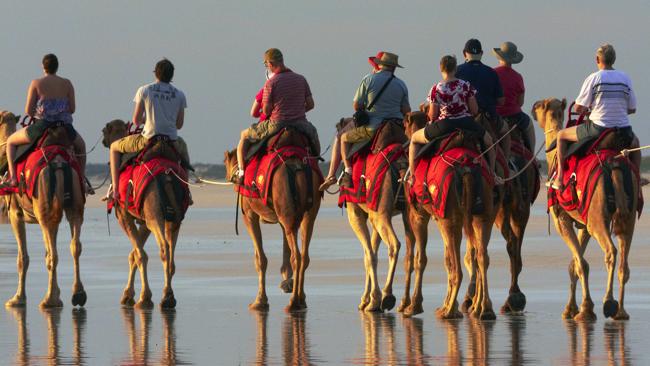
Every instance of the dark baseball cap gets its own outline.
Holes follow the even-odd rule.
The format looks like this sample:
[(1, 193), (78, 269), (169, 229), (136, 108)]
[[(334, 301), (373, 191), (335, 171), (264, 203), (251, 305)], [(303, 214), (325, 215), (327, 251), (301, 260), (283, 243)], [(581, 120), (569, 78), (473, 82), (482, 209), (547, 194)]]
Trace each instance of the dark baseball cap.
[(467, 41), (463, 50), (463, 52), (466, 52), (470, 54), (479, 54), (483, 52), (482, 50), (482, 46), (479, 40), (477, 39), (472, 38)]

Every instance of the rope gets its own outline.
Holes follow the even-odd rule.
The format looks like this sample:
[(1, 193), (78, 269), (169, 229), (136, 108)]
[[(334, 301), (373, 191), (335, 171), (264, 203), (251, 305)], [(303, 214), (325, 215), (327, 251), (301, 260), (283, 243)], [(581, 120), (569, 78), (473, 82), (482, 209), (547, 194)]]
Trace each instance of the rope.
[(231, 182), (221, 182), (209, 180), (201, 177), (198, 177), (197, 175), (196, 180), (198, 182), (203, 183), (211, 185), (222, 186), (229, 186), (234, 184)]
[(546, 145), (540, 145), (540, 146), (534, 156), (528, 161), (526, 165), (515, 174), (512, 176), (507, 178), (503, 178), (501, 179), (505, 182), (512, 180), (516, 178), (524, 172), (525, 172), (527, 168), (531, 165), (533, 161), (536, 161), (537, 157), (537, 156), (545, 146)]
[(75, 156), (86, 156), (88, 155), (95, 150), (95, 149), (101, 141), (102, 140), (102, 136), (100, 136), (96, 142), (91, 148), (91, 149), (87, 151), (84, 153), (76, 154), (75, 152)]
[(492, 149), (502, 140), (514, 130), (517, 126), (516, 124), (508, 131), (489, 147), (475, 158), (476, 162), (477, 161), (484, 155)]
[(619, 155), (615, 156), (617, 157), (621, 157), (626, 156), (631, 152), (634, 152), (639, 151), (650, 148), (650, 145), (644, 145), (646, 146), (638, 147), (639, 148), (625, 149), (621, 150)]
[(187, 181), (182, 178), (172, 169), (167, 169), (167, 172), (171, 172), (179, 181), (191, 187), (195, 187), (199, 188), (203, 185), (193, 184)]
[(110, 170), (109, 170), (106, 175), (104, 179), (100, 185), (96, 187), (89, 186), (94, 190), (95, 191), (96, 191), (103, 187), (106, 183), (110, 177), (111, 175)]

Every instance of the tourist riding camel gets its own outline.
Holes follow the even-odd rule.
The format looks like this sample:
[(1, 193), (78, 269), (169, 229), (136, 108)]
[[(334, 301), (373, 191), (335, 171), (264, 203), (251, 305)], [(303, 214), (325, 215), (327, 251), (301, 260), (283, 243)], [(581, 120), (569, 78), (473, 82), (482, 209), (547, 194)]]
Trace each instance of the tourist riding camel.
[[(636, 97), (629, 76), (622, 71), (612, 68), (617, 57), (614, 48), (611, 44), (604, 44), (597, 49), (595, 59), (598, 70), (587, 77), (582, 86), (580, 93), (575, 101), (576, 111), (581, 114), (590, 114), (588, 119), (584, 124), (563, 129), (557, 133), (557, 158), (559, 162), (563, 162), (565, 158), (567, 142), (580, 142), (594, 140), (600, 136), (602, 132), (609, 128), (617, 128), (632, 136), (633, 134), (628, 115), (636, 112)], [(562, 189), (564, 175), (563, 164), (558, 164), (556, 173), (551, 185), (555, 189)], [(640, 152), (631, 152), (630, 159), (637, 168), (640, 166), (641, 156)], [(630, 148), (635, 148), (639, 146), (638, 139), (634, 136)]]
[(238, 168), (231, 179), (238, 183), (242, 182), (245, 169), (245, 157), (250, 144), (261, 141), (275, 134), (287, 126), (294, 127), (309, 138), (312, 152), (316, 156), (320, 155), (320, 144), (316, 129), (306, 118), (305, 113), (314, 108), (314, 102), (309, 85), (303, 76), (294, 72), (285, 66), (282, 52), (276, 48), (271, 48), (264, 53), (264, 65), (274, 76), (265, 83), (262, 101), (262, 112), (268, 117), (267, 121), (254, 124), (241, 132), (240, 139), (237, 148), (237, 154)]
[[(29, 86), (25, 108), (25, 114), (35, 121), (26, 127), (15, 132), (6, 141), (6, 161), (9, 174), (7, 180), (11, 186), (16, 186), (18, 182), (15, 165), (17, 147), (36, 142), (50, 126), (62, 125), (67, 132), (77, 159), (81, 167), (81, 172), (85, 178), (86, 157), (85, 142), (72, 125), (73, 120), (72, 115), (75, 111), (76, 105), (74, 88), (70, 80), (57, 75), (59, 64), (57, 56), (53, 54), (48, 54), (43, 57), (42, 62), (44, 76), (31, 82)], [(86, 180), (86, 191), (90, 194), (94, 193)]]
[(185, 166), (189, 166), (189, 156), (187, 146), (184, 140), (178, 136), (177, 130), (182, 128), (184, 124), (184, 111), (187, 106), (185, 95), (182, 91), (171, 84), (175, 68), (171, 61), (162, 58), (155, 66), (155, 82), (143, 86), (138, 89), (134, 98), (135, 107), (132, 118), (135, 125), (144, 125), (141, 133), (132, 134), (111, 143), (110, 148), (110, 164), (113, 192), (113, 200), (119, 203), (120, 197), (118, 186), (119, 170), (123, 153), (137, 153), (143, 150), (151, 140), (168, 140), (173, 141), (181, 161)]
[(521, 109), (524, 102), (525, 90), (524, 81), (522, 75), (513, 69), (512, 65), (520, 63), (523, 59), (525, 55), (518, 51), (517, 46), (511, 42), (503, 42), (499, 48), (493, 48), (493, 53), (497, 58), (500, 65), (494, 68), (499, 78), (503, 91), (504, 100), (502, 104), (496, 106), (496, 113), (506, 122), (508, 126), (516, 125), (520, 132), (528, 149), (532, 152), (535, 150), (535, 133), (533, 124), (530, 117)]
[(403, 81), (395, 76), (395, 70), (402, 67), (398, 62), (398, 55), (385, 51), (380, 58), (375, 58), (374, 62), (379, 65), (380, 70), (366, 75), (362, 80), (355, 94), (353, 105), (354, 110), (358, 113), (363, 111), (367, 113), (366, 120), (361, 122), (357, 121), (355, 127), (341, 135), (341, 154), (345, 169), (340, 182), (341, 186), (350, 188), (352, 184), (351, 178), (352, 166), (348, 154), (353, 143), (371, 140), (378, 126), (388, 120), (402, 120), (405, 114), (411, 111), (408, 96), (408, 89)]

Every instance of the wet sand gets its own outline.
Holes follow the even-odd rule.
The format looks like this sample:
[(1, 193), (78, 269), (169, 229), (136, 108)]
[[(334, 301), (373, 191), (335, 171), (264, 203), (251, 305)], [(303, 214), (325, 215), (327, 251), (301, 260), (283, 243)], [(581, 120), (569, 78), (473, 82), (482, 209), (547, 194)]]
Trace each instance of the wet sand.
[[(247, 304), (256, 296), (257, 278), (253, 263), (253, 249), (242, 221), (239, 236), (234, 235), (234, 194), (230, 187), (207, 187), (193, 190), (195, 204), (188, 212), (177, 247), (174, 289), (178, 303), (176, 311), (169, 312), (122, 309), (118, 303), (126, 280), (127, 256), (131, 246), (112, 216), (108, 235), (105, 210), (97, 197), (89, 199), (83, 231), (82, 278), (89, 298), (85, 309), (77, 310), (70, 305), (72, 269), (68, 246), (69, 232), (63, 225), (59, 234), (59, 282), (65, 307), (60, 310), (42, 311), (38, 307), (48, 281), (39, 227), (28, 225), (30, 264), (27, 283), (28, 304), (25, 310), (9, 309), (0, 312), (0, 353), (2, 364), (201, 364), (214, 365), (265, 364), (482, 364), (648, 364), (646, 332), (650, 327), (650, 250), (647, 244), (649, 216), (645, 214), (638, 223), (631, 254), (631, 279), (627, 287), (626, 308), (632, 319), (623, 323), (603, 319), (600, 301), (604, 293), (606, 279), (602, 252), (594, 240), (586, 251), (591, 266), (590, 283), (599, 321), (585, 324), (563, 321), (560, 316), (567, 298), (569, 251), (553, 229), (548, 237), (544, 192), (534, 207), (523, 250), (524, 267), (520, 285), (529, 300), (525, 314), (518, 316), (501, 316), (490, 322), (436, 320), (433, 311), (443, 300), (446, 284), (440, 237), (432, 224), (427, 251), (429, 258), (424, 280), (424, 313), (408, 320), (393, 311), (383, 314), (360, 314), (356, 309), (363, 286), (362, 251), (332, 195), (326, 199), (318, 219), (306, 281), (308, 312), (289, 316), (282, 311), (289, 298), (279, 290), (281, 249), (280, 228), (269, 225), (262, 226), (269, 261), (267, 287), (271, 309), (267, 314), (247, 311)], [(490, 247), (489, 291), (496, 311), (505, 299), (509, 282), (509, 263), (503, 239), (494, 231)], [(16, 249), (10, 226), (0, 225), (0, 300), (4, 301), (14, 294), (17, 278), (15, 269)], [(150, 282), (155, 302), (161, 297), (162, 269), (154, 240), (148, 243)], [(393, 290), (400, 301), (403, 290), (403, 274), (401, 257)], [(383, 280), (388, 262), (384, 246), (380, 253), (380, 275)], [(403, 231), (399, 219), (394, 220), (401, 238)]]

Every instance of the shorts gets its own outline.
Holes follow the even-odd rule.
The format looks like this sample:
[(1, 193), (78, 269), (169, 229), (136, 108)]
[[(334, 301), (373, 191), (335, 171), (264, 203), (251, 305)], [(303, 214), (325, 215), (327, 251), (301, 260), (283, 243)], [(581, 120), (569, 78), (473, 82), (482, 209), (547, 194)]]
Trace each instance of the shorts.
[(577, 140), (578, 142), (582, 142), (586, 140), (590, 140), (598, 138), (602, 132), (606, 130), (607, 128), (595, 124), (589, 121), (585, 121), (585, 122), (577, 126), (576, 130)]
[(316, 156), (320, 154), (320, 144), (318, 134), (316, 128), (308, 120), (304, 119), (303, 120), (281, 121), (275, 121), (269, 120), (253, 124), (248, 129), (248, 135), (247, 140), (251, 143), (255, 143), (263, 140), (277, 133), (283, 128), (290, 126), (294, 128), (307, 137), (312, 144), (312, 149)]
[[(111, 146), (114, 147), (114, 151), (124, 154), (131, 153), (135, 153), (139, 152), (144, 149), (147, 144), (148, 140), (143, 135), (139, 134), (134, 134), (125, 137), (114, 142)], [(180, 137), (179, 137), (174, 141), (175, 147), (182, 159), (188, 163), (190, 162), (189, 157), (187, 146), (184, 140)]]
[[(28, 138), (30, 142), (33, 142), (41, 137), (46, 130), (56, 124), (62, 123), (58, 121), (48, 121), (40, 119), (36, 119), (35, 122), (26, 127), (26, 133)], [(78, 135), (77, 131), (74, 128), (70, 123), (65, 123), (61, 125), (66, 131), (70, 140), (70, 141), (74, 141)]]
[(445, 119), (427, 124), (424, 128), (424, 134), (427, 141), (431, 141), (438, 137), (448, 134), (458, 129), (475, 133), (481, 139), (485, 133), (485, 129), (471, 117), (463, 117), (456, 119)]
[(376, 128), (369, 126), (362, 126), (360, 127), (349, 128), (349, 130), (341, 135), (341, 141), (345, 143), (354, 143), (371, 140)]

